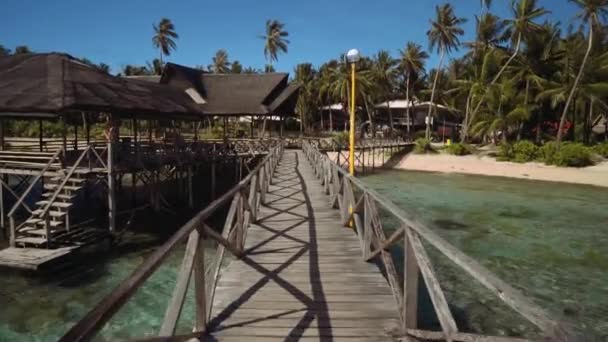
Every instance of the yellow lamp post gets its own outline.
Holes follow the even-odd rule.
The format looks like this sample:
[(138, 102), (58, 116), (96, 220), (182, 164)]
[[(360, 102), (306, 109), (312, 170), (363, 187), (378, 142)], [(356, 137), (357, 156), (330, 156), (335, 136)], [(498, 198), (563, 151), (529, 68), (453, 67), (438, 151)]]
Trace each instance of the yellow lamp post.
[(356, 92), (356, 64), (360, 58), (360, 52), (356, 49), (352, 49), (347, 52), (346, 57), (351, 66), (351, 83), (350, 106), (350, 121), (349, 144), (349, 171), (350, 175), (354, 175), (355, 171), (355, 114), (356, 106), (355, 102)]

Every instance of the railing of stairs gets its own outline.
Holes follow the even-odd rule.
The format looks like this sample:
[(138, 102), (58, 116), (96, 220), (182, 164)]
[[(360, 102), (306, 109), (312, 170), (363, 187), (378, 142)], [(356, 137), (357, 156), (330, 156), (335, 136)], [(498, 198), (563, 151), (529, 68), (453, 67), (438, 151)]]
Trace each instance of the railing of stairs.
[(15, 246), (15, 241), (16, 231), (19, 227), (15, 227), (15, 220), (14, 216), (16, 212), (19, 207), (24, 207), (31, 215), (32, 210), (26, 205), (25, 200), (35, 186), (55, 162), (55, 161), (60, 160), (64, 154), (64, 150), (65, 149), (61, 148), (55, 152), (55, 153), (29, 186), (19, 198), (8, 213), (7, 216), (9, 218), (10, 226), (10, 246), (13, 247)]
[(82, 152), (74, 164), (70, 168), (67, 174), (63, 178), (60, 184), (56, 188), (52, 196), (48, 200), (48, 202), (40, 215), (41, 219), (44, 220), (44, 226), (47, 238), (47, 244), (50, 244), (50, 218), (49, 213), (50, 209), (60, 193), (61, 193), (68, 182), (76, 170), (80, 167), (82, 162), (83, 162), (87, 156), (88, 168), (92, 171), (92, 160), (96, 160), (106, 169), (106, 164), (95, 149), (95, 145), (91, 144)]

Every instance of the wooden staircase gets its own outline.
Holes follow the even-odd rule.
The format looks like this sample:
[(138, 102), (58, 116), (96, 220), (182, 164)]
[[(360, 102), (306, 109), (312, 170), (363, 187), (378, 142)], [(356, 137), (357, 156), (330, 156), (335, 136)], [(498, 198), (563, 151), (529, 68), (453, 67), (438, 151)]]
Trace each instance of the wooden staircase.
[[(36, 202), (36, 206), (31, 215), (17, 231), (15, 240), (16, 246), (23, 247), (35, 247), (42, 248), (49, 247), (55, 239), (70, 233), (70, 209), (73, 205), (73, 201), (76, 197), (78, 192), (83, 188), (86, 182), (86, 174), (80, 173), (74, 173), (68, 178), (63, 187), (60, 186), (68, 176), (59, 171), (60, 176), (52, 177), (45, 177), (44, 186), (44, 191), (42, 195), (42, 200)], [(46, 218), (42, 215), (47, 211)]]

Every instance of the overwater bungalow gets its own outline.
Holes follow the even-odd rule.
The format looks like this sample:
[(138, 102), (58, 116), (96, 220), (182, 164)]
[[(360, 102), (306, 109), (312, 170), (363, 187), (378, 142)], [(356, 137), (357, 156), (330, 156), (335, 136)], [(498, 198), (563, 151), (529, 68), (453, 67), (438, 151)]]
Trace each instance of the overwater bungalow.
[(415, 132), (419, 130), (424, 130), (426, 126), (426, 118), (428, 114), (429, 107), (432, 107), (432, 119), (431, 123), (435, 132), (439, 137), (452, 138), (456, 136), (460, 125), (460, 121), (455, 114), (455, 111), (441, 104), (428, 102), (423, 102), (416, 100), (410, 101), (403, 99), (397, 99), (376, 104), (374, 107), (378, 112), (379, 116), (388, 122), (392, 116), (394, 128), (400, 129), (405, 132)]
[[(227, 118), (277, 116), (293, 115), (298, 86), (288, 85), (288, 73), (250, 75), (210, 75), (194, 69), (174, 64), (167, 64), (162, 76), (134, 79), (112, 76), (65, 54), (51, 53), (17, 55), (0, 58), (0, 177), (2, 181), (0, 195), (0, 216), (5, 234), (9, 236), (11, 249), (0, 251), (0, 265), (34, 269), (85, 245), (95, 242), (117, 230), (116, 218), (119, 212), (142, 209), (134, 202), (117, 204), (117, 194), (122, 188), (121, 184), (129, 178), (134, 189), (139, 185), (147, 188), (149, 202), (142, 205), (157, 210), (170, 206), (160, 190), (159, 184), (165, 180), (178, 182), (186, 204), (193, 206), (192, 180), (198, 169), (208, 167), (209, 163), (233, 161), (241, 168), (256, 162), (256, 157), (267, 152), (273, 142), (206, 141), (198, 138), (198, 129), (193, 129), (191, 134), (183, 134), (176, 122), (200, 122), (212, 117)], [(38, 124), (38, 140), (26, 142), (5, 136), (6, 124), (16, 120)], [(105, 227), (94, 224), (100, 213), (86, 205), (93, 197), (107, 203)], [(45, 136), (43, 123), (49, 121), (61, 123), (60, 138), (50, 139)], [(103, 136), (91, 134), (92, 128), (99, 128), (102, 122)]]

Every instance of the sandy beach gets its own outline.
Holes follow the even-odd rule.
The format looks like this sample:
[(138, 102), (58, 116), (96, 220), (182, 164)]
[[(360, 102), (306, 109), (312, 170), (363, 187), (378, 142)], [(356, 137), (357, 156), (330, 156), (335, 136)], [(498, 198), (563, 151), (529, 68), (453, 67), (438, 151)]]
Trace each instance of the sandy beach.
[(407, 154), (396, 164), (395, 169), (438, 172), (472, 174), (490, 176), (510, 177), (514, 178), (583, 184), (605, 187), (608, 187), (608, 161), (590, 167), (580, 168), (570, 168), (550, 166), (539, 163), (527, 163), (523, 164), (510, 162), (501, 162), (491, 157), (470, 155), (466, 156), (456, 156), (444, 154), (431, 154), (427, 155)]

